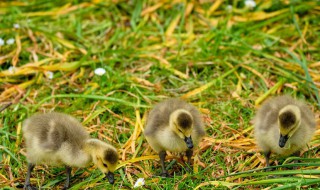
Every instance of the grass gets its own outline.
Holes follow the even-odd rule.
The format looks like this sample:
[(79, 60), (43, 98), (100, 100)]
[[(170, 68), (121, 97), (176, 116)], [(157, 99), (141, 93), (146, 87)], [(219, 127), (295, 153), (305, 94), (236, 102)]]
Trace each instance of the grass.
[[(278, 94), (288, 94), (307, 101), (315, 112), (319, 129), (320, 101), (319, 92), (320, 82), (319, 25), (320, 5), (318, 1), (256, 1), (257, 6), (251, 10), (245, 7), (243, 0), (225, 1), (119, 1), (63, 1), (57, 2), (44, 0), (32, 1), (23, 0), (0, 2), (0, 37), (5, 41), (10, 38), (16, 39), (13, 45), (0, 45), (0, 110), (0, 172), (0, 188), (15, 189), (23, 186), (26, 170), (26, 151), (21, 132), (21, 122), (36, 112), (60, 111), (73, 115), (81, 121), (92, 136), (106, 141), (116, 146), (121, 156), (119, 168), (116, 172), (116, 182), (113, 186), (103, 179), (104, 175), (94, 167), (72, 170), (72, 189), (131, 189), (137, 179), (143, 177), (147, 181), (143, 188), (150, 189), (260, 189), (264, 188), (287, 189), (295, 188), (311, 189), (319, 186), (319, 130), (297, 165), (273, 155), (271, 161), (276, 171), (264, 172), (264, 157), (259, 152), (254, 141), (251, 121), (258, 106), (268, 97)], [(156, 103), (168, 97), (181, 97), (197, 106), (204, 115), (207, 135), (200, 144), (194, 159), (194, 173), (190, 174), (185, 170), (182, 163), (175, 154), (169, 155), (167, 161), (168, 168), (173, 177), (164, 179), (153, 175), (160, 173), (160, 166), (155, 152), (149, 147), (142, 133), (147, 111)], [(32, 183), (45, 189), (57, 189), (62, 187), (65, 179), (64, 169), (39, 165), (33, 174)], [(95, 75), (94, 70), (101, 67), (107, 70), (104, 76)], [(233, 6), (231, 11), (225, 10), (229, 4)], [(19, 24), (20, 28), (13, 28), (14, 24)], [(298, 171), (291, 168), (298, 165)], [(49, 77), (52, 71), (53, 78)]]

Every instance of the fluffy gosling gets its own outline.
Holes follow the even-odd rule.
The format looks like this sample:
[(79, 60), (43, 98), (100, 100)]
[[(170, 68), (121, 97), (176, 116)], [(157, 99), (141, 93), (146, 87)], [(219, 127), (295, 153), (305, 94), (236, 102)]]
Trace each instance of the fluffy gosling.
[(147, 119), (147, 123), (144, 132), (146, 138), (151, 147), (159, 154), (160, 162), (162, 168), (162, 172), (161, 176), (165, 177), (169, 176), (164, 163), (166, 155), (166, 151), (177, 152), (185, 152), (188, 160), (188, 164), (191, 165), (191, 157), (193, 153), (193, 147), (197, 146), (201, 139), (205, 134), (204, 126), (202, 121), (202, 117), (197, 108), (190, 104), (180, 99), (176, 98), (173, 98), (157, 104), (150, 112)]
[(105, 172), (110, 184), (114, 183), (114, 172), (116, 168), (118, 160), (118, 154), (116, 149), (112, 146), (104, 142), (97, 139), (92, 139), (78, 120), (66, 114), (53, 112), (54, 113), (37, 114), (25, 120), (23, 124), (23, 135), (25, 139), (27, 152), (28, 168), (24, 189), (37, 189), (30, 185), (30, 176), (33, 169), (36, 164), (61, 165), (65, 165), (67, 178), (63, 189), (68, 189), (70, 186), (70, 181), (71, 167), (87, 167), (92, 161), (104, 174)]
[(305, 103), (294, 99), (289, 96), (279, 96), (266, 101), (257, 112), (257, 113), (254, 119), (255, 134), (255, 138), (259, 147), (262, 149), (266, 159), (266, 166), (269, 167), (269, 159), (271, 152), (275, 153), (282, 156), (287, 156), (292, 154), (299, 155), (301, 149), (306, 146), (311, 139), (315, 131), (316, 127), (315, 116)]

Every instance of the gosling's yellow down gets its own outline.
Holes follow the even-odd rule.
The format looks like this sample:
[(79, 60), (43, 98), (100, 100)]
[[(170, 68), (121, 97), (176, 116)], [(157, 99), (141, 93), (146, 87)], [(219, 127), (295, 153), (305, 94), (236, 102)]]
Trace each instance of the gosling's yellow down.
[(168, 174), (164, 163), (166, 155), (166, 151), (177, 152), (185, 152), (188, 159), (188, 163), (191, 164), (191, 159), (193, 152), (193, 147), (197, 146), (202, 137), (205, 135), (205, 132), (201, 114), (196, 107), (180, 99), (176, 98), (172, 98), (157, 104), (150, 112), (148, 116), (144, 133), (147, 140), (151, 147), (159, 154), (161, 167), (162, 167), (162, 176), (166, 177)]
[(28, 169), (25, 184), (25, 189), (36, 189), (30, 185), (30, 176), (33, 169), (36, 164), (61, 165), (65, 165), (67, 178), (65, 184), (64, 189), (70, 188), (70, 179), (71, 167), (85, 167), (92, 163), (108, 176), (109, 183), (114, 184), (114, 175), (113, 173), (116, 168), (118, 161), (118, 154), (116, 149), (111, 145), (97, 139), (92, 139), (78, 120), (73, 117), (63, 113), (51, 112), (53, 113), (37, 114), (27, 119), (23, 123), (23, 134), (26, 144), (28, 165)]
[(266, 158), (266, 165), (269, 166), (269, 159), (271, 152), (275, 153), (282, 156), (287, 156), (293, 154), (299, 154), (301, 149), (306, 146), (311, 139), (315, 131), (316, 127), (315, 116), (305, 103), (301, 101), (293, 99), (292, 97), (285, 95), (272, 98), (266, 101), (257, 112), (257, 113), (254, 119), (254, 129), (255, 138), (259, 147), (261, 148)]

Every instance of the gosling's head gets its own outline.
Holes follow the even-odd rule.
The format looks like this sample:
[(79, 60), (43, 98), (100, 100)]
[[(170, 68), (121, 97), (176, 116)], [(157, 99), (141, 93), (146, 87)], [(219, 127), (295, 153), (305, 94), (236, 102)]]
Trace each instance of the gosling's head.
[(114, 183), (114, 172), (117, 166), (118, 161), (119, 157), (117, 152), (115, 148), (112, 146), (106, 143), (96, 139), (91, 139), (87, 141), (90, 144), (88, 148), (92, 150), (90, 150), (92, 157), (93, 162), (104, 174), (105, 172), (107, 179), (108, 177), (108, 181), (112, 184)]
[(280, 131), (280, 134), (279, 145), (282, 149), (284, 147), (287, 141), (296, 131), (300, 125), (301, 121), (301, 114), (300, 109), (296, 106), (292, 105), (288, 105), (280, 110), (278, 118), (278, 123)]
[(184, 140), (188, 148), (191, 149), (193, 148), (193, 142), (191, 136), (192, 131), (193, 127), (193, 118), (191, 114), (187, 111), (182, 109), (179, 109), (175, 111), (170, 115), (170, 125), (172, 129), (178, 136)]

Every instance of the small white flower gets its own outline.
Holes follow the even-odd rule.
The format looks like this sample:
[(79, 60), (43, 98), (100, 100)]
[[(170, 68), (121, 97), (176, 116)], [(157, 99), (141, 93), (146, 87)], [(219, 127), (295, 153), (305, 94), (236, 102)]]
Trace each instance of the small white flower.
[(53, 72), (49, 71), (46, 71), (45, 74), (48, 79), (53, 79)]
[(136, 182), (134, 186), (134, 188), (136, 188), (144, 185), (145, 183), (145, 182), (144, 178), (139, 178)]
[(250, 9), (254, 8), (256, 6), (256, 2), (253, 0), (245, 0), (245, 6)]
[(16, 29), (19, 29), (20, 27), (20, 25), (16, 23), (12, 26)]
[(0, 39), (0, 46), (3, 46), (5, 43), (3, 39), (1, 37)]
[(14, 74), (16, 71), (17, 70), (16, 67), (12, 66), (11, 65), (8, 69), (8, 70), (10, 74)]
[(226, 10), (226, 11), (230, 13), (230, 11), (231, 13), (233, 8), (232, 5), (227, 5)]
[(94, 73), (97, 75), (101, 76), (105, 74), (106, 72), (107, 71), (103, 68), (98, 68), (96, 69), (95, 69)]
[(9, 39), (5, 42), (9, 45), (10, 45), (14, 44), (15, 40), (14, 38), (11, 38)]

